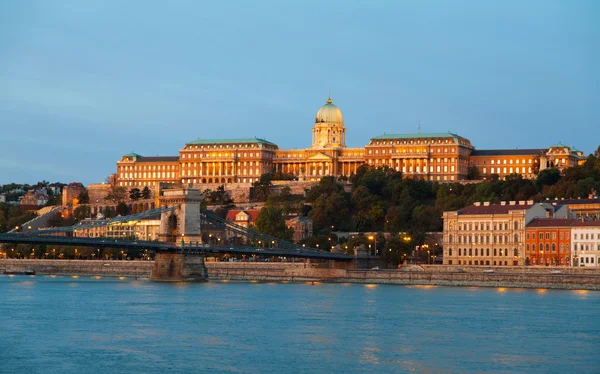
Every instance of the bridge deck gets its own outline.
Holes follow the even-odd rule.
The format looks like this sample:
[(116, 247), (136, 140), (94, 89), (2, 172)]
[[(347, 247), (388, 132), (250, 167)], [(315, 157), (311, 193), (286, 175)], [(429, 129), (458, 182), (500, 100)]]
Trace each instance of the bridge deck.
[(343, 261), (351, 261), (353, 257), (345, 254), (328, 252), (316, 249), (304, 248), (259, 248), (252, 246), (225, 246), (203, 245), (194, 246), (188, 245), (183, 247), (172, 244), (154, 241), (135, 241), (118, 239), (102, 238), (92, 238), (36, 235), (31, 235), (20, 233), (6, 233), (0, 235), (0, 243), (21, 244), (36, 244), (57, 245), (80, 246), (99, 248), (109, 247), (126, 248), (134, 248), (152, 250), (159, 252), (165, 251), (172, 252), (179, 252), (193, 254), (208, 254), (212, 253), (219, 254), (240, 254), (264, 256), (282, 256), (289, 257), (321, 259)]

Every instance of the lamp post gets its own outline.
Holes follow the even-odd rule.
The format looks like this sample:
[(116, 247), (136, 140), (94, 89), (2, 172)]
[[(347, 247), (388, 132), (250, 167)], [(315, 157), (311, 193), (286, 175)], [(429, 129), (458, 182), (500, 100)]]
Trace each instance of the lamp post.
[[(376, 238), (372, 235), (368, 237), (369, 240), (373, 240), (374, 244), (374, 254), (376, 257), (377, 253), (376, 242)], [(370, 249), (370, 246), (369, 247)]]
[(98, 260), (100, 260), (100, 249), (97, 249), (98, 255)]

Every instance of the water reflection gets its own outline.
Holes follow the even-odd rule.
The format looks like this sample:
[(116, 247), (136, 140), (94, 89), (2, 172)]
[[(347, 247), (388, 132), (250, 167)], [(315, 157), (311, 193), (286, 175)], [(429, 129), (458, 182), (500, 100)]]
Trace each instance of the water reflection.
[[(122, 282), (114, 278), (53, 279), (42, 277), (33, 281), (28, 277), (0, 277), (0, 314), (12, 318), (0, 328), (0, 342), (17, 342), (20, 352), (5, 348), (1, 357), (3, 367), (16, 368), (14, 372), (115, 372), (141, 373), (188, 372), (254, 372), (258, 373), (307, 372), (320, 373), (389, 372), (573, 372), (573, 357), (577, 357), (577, 372), (597, 372), (597, 339), (600, 329), (596, 321), (600, 311), (600, 293), (580, 290), (562, 291), (495, 288), (461, 288), (418, 286), (408, 287), (378, 284), (321, 284), (317, 287), (306, 287), (306, 283), (256, 285), (236, 282), (186, 283)], [(578, 322), (563, 329), (556, 329), (565, 315)], [(532, 297), (541, 291), (545, 297)]]

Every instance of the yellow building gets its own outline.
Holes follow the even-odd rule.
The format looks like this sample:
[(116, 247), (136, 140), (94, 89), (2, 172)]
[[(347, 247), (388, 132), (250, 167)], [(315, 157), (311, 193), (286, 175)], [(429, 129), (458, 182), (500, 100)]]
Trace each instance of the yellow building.
[(459, 181), (467, 178), (470, 167), (478, 168), (481, 179), (486, 179), (497, 173), (501, 179), (512, 173), (520, 174), (527, 178), (534, 178), (539, 170), (549, 167), (562, 168), (579, 164), (584, 160), (583, 153), (561, 144), (545, 149), (507, 150), (476, 150), (467, 138), (451, 133), (386, 134), (372, 138), (364, 148), (346, 148), (346, 130), (341, 110), (330, 99), (317, 111), (312, 131), (312, 143), (310, 148), (281, 150), (276, 144), (261, 138), (199, 139), (186, 143), (177, 156), (147, 157), (135, 153), (125, 154), (117, 164), (116, 182), (118, 186), (157, 189), (161, 183), (186, 183), (201, 189), (203, 184), (250, 184), (257, 181), (262, 174), (276, 172), (294, 175), (298, 180), (316, 181), (325, 176), (351, 176), (361, 165), (388, 166), (410, 178), (444, 182)]
[(567, 213), (566, 208), (555, 208), (550, 204), (535, 203), (531, 201), (504, 201), (499, 204), (482, 203), (478, 202), (456, 211), (447, 211), (443, 213), (443, 263), (447, 265), (521, 266), (525, 264), (525, 239), (524, 235), (526, 226), (536, 218), (564, 218)]

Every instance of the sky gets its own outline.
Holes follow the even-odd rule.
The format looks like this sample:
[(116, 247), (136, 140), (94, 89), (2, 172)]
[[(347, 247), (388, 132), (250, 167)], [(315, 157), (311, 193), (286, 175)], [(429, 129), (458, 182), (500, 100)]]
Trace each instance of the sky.
[(600, 144), (600, 0), (409, 1), (401, 0), (280, 1), (118, 0), (0, 1), (0, 183), (70, 182), (99, 183), (116, 170), (116, 161), (131, 151), (147, 156), (176, 155), (186, 142), (201, 138), (262, 137), (277, 144), (281, 149), (310, 147), (315, 114), (330, 94), (343, 113), (349, 147), (362, 147), (373, 137), (388, 133), (415, 133), (421, 123), (421, 132), (454, 132), (469, 139), (477, 149), (543, 148), (561, 142), (591, 154)]

